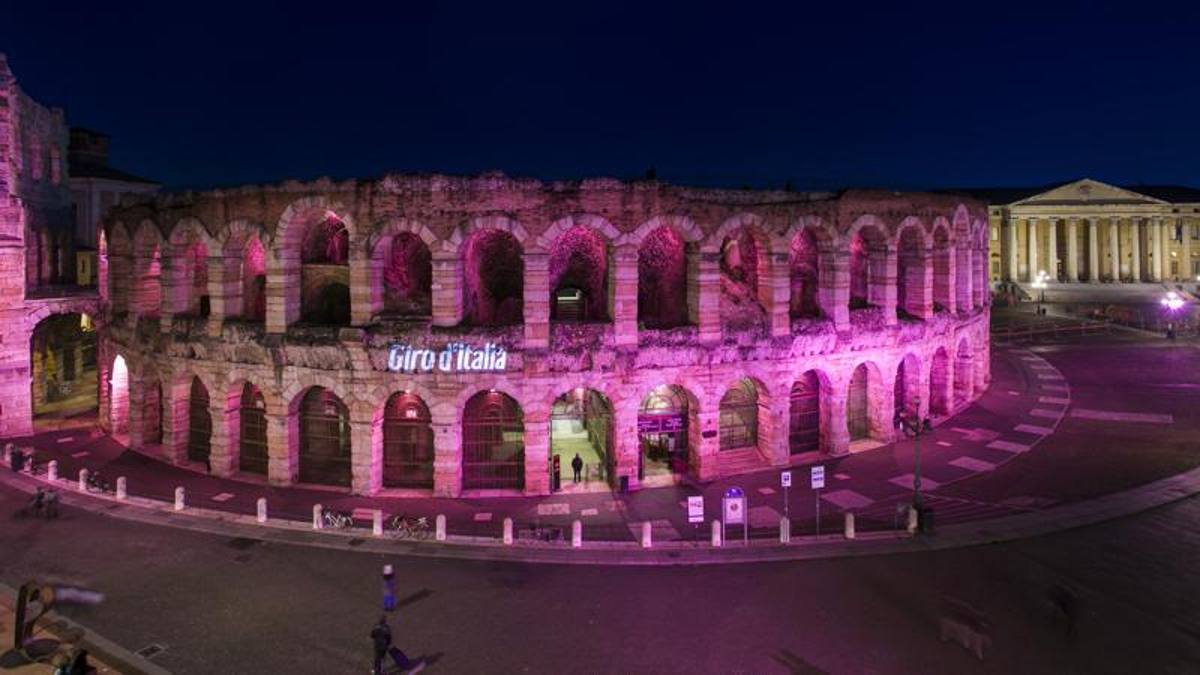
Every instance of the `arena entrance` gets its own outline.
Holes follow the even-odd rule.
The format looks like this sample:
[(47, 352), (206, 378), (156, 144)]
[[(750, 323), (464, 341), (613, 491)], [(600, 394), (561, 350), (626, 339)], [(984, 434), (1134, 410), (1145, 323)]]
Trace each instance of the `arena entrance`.
[(351, 486), (351, 455), (348, 410), (343, 402), (332, 392), (320, 387), (313, 387), (304, 396), (299, 409), (300, 444), (298, 461), (300, 482), (345, 487)]
[[(551, 461), (556, 454), (560, 460), (561, 487), (565, 491), (577, 491), (595, 488), (604, 489), (611, 483), (613, 472), (612, 434), (613, 430), (611, 406), (604, 396), (593, 390), (580, 387), (574, 389), (558, 398), (552, 406), (551, 417)], [(580, 482), (575, 484), (572, 463), (577, 454), (583, 463)]]
[(502, 392), (491, 390), (475, 394), (464, 406), (462, 421), (462, 471), (463, 489), (523, 489), (525, 473), (523, 413), (517, 401)]
[(638, 416), (638, 430), (640, 450), (638, 479), (642, 485), (667, 485), (676, 483), (687, 472), (689, 464), (689, 418), (691, 411), (687, 391), (675, 385), (661, 385), (653, 390), (643, 401)]
[(405, 488), (432, 489), (434, 482), (434, 438), (431, 423), (431, 413), (419, 396), (410, 392), (397, 392), (390, 397), (385, 406), (382, 431), (383, 443), (383, 461), (382, 484), (383, 488)]
[(98, 408), (98, 397), (95, 328), (90, 315), (77, 313), (51, 315), (37, 324), (31, 336), (31, 405), (35, 430), (45, 430), (94, 423)]
[(267, 424), (265, 414), (265, 400), (260, 390), (252, 384), (244, 383), (239, 399), (238, 418), (239, 431), (238, 468), (243, 472), (267, 476), (269, 461), (267, 438)]

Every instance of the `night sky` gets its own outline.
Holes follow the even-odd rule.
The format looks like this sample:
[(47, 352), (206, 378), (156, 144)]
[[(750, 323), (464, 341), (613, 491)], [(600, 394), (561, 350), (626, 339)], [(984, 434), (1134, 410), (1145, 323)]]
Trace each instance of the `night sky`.
[(70, 123), (105, 131), (113, 137), (113, 165), (174, 187), (231, 185), (293, 178), (376, 176), (389, 171), (471, 173), (489, 170), (542, 178), (639, 177), (652, 165), (663, 180), (704, 185), (813, 188), (884, 186), (897, 188), (1038, 185), (1084, 176), (1120, 183), (1200, 184), (1200, 47), (1197, 4), (1157, 9), (1152, 5), (961, 3), (936, 8), (926, 3), (887, 2), (873, 9), (840, 2), (778, 10), (746, 2), (682, 3), (650, 8), (650, 3), (421, 3), (398, 0), (373, 7), (342, 1), (304, 7), (303, 3), (78, 3), (27, 0), (0, 7), (0, 45), (24, 90), (43, 103), (65, 107)]

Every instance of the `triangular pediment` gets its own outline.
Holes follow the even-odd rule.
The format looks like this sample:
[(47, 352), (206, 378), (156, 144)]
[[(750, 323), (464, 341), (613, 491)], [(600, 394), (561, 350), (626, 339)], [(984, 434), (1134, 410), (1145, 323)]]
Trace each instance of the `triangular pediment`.
[(1018, 201), (1013, 205), (1038, 205), (1042, 206), (1055, 205), (1145, 204), (1165, 204), (1166, 202), (1147, 195), (1092, 179), (1085, 178), (1061, 185)]

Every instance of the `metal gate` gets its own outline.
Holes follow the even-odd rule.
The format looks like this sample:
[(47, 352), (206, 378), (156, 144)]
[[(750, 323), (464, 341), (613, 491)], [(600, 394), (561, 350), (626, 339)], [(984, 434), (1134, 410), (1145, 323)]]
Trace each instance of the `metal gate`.
[(758, 412), (757, 392), (753, 383), (748, 380), (742, 380), (723, 397), (719, 405), (720, 451), (729, 450), (753, 446), (757, 446)]
[(434, 479), (434, 452), (430, 413), (426, 405), (415, 394), (399, 393), (392, 396), (386, 405), (383, 426), (383, 487), (432, 488)]
[(818, 450), (820, 445), (820, 412), (819, 407), (820, 383), (815, 373), (809, 371), (793, 384), (790, 394), (790, 407), (789, 442), (790, 454), (796, 454)]
[(239, 408), (239, 469), (244, 472), (267, 475), (268, 466), (267, 425), (265, 415), (265, 402), (261, 393), (253, 385), (246, 383), (243, 388)]
[(300, 432), (299, 477), (301, 482), (349, 487), (351, 483), (351, 470), (350, 433), (347, 407), (332, 392), (315, 386), (304, 397), (299, 414)]
[(851, 441), (867, 438), (869, 434), (868, 413), (868, 374), (865, 366), (859, 366), (853, 373), (849, 386), (847, 406), (847, 425)]
[(524, 485), (523, 423), (521, 410), (515, 401), (503, 393), (491, 391), (478, 393), (468, 401), (463, 414), (463, 489), (522, 489)]
[(187, 457), (191, 461), (208, 463), (210, 457), (212, 424), (211, 415), (209, 408), (209, 398), (207, 390), (198, 378), (194, 377), (191, 386), (189, 400)]

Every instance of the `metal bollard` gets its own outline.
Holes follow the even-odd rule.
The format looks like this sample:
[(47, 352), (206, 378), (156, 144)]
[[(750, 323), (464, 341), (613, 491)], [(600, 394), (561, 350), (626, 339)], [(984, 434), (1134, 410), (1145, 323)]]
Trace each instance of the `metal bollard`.
[(372, 524), (372, 530), (374, 537), (382, 536), (383, 532), (383, 513), (381, 509), (376, 509), (373, 511)]
[(642, 523), (641, 538), (641, 548), (652, 548), (652, 525), (648, 520)]
[(447, 536), (446, 529), (447, 529), (446, 522), (446, 516), (443, 514), (438, 514), (435, 520), (436, 531), (435, 532), (435, 537), (436, 541), (445, 541)]
[(572, 530), (572, 547), (577, 548), (582, 548), (582, 522), (577, 519), (573, 521)]
[(907, 528), (908, 533), (911, 535), (916, 533), (918, 526), (918, 512), (914, 507), (910, 506), (908, 509)]
[(185, 490), (181, 485), (180, 487), (176, 487), (175, 492), (174, 510), (179, 511), (183, 510), (185, 507)]
[(268, 519), (267, 502), (266, 497), (259, 497), (256, 503), (256, 518), (258, 523), (266, 523)]
[(312, 511), (312, 527), (314, 530), (318, 530), (322, 529), (323, 525), (322, 517), (323, 513), (323, 509), (321, 504), (314, 504)]
[(83, 468), (79, 470), (78, 479), (78, 489), (82, 492), (86, 492), (87, 488), (87, 483), (89, 475), (89, 469)]
[(510, 546), (513, 542), (513, 522), (511, 518), (505, 518), (503, 522), (503, 543)]
[(116, 499), (121, 500), (125, 500), (127, 497), (127, 481), (126, 477), (122, 476), (117, 478), (116, 485)]
[(714, 519), (711, 524), (711, 542), (713, 547), (722, 547), (722, 536), (721, 525), (719, 520)]
[(47, 479), (51, 482), (56, 482), (58, 479), (58, 460), (52, 460), (48, 462), (47, 469)]
[(779, 537), (780, 543), (790, 543), (790, 520), (786, 517), (781, 517), (779, 527)]
[(844, 537), (849, 540), (856, 539), (855, 518), (853, 512), (846, 511), (844, 515), (845, 520), (844, 527)]

